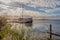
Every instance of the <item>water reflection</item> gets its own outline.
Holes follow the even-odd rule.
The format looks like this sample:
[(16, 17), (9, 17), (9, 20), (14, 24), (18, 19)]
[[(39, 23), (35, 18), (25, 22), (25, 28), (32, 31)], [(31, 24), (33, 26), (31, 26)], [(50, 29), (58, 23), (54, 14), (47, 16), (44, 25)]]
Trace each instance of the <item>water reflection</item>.
[(30, 27), (32, 27), (33, 23), (25, 23), (25, 26)]
[[(32, 37), (35, 36), (43, 37), (42, 36), (42, 34), (44, 38), (45, 36), (47, 40), (48, 37), (48, 34), (45, 32), (49, 31), (49, 27), (51, 26), (48, 25), (52, 24), (52, 29), (54, 30), (51, 30), (55, 33), (59, 34), (60, 33), (59, 29), (60, 31), (60, 21), (54, 21), (50, 20), (52, 21), (48, 20), (33, 20), (33, 23), (12, 23), (13, 27), (12, 25), (12, 29), (20, 30), (18, 31), (19, 33), (21, 28), (25, 28), (27, 32), (29, 28), (32, 36)], [(38, 36), (38, 34), (39, 34), (39, 35)]]

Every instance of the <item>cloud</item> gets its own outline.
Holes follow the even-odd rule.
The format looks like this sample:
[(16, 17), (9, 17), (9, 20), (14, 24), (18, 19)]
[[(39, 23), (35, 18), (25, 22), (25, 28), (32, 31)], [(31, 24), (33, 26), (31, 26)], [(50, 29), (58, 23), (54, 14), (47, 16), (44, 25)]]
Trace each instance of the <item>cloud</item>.
[(1, 11), (6, 10), (0, 7), (0, 12), (3, 12)]
[[(0, 0), (1, 2), (0, 3), (0, 7), (3, 8), (3, 9), (5, 11), (5, 10), (9, 10), (10, 12), (12, 12), (12, 13), (18, 13), (20, 11), (20, 9), (23, 9), (27, 11), (30, 11), (30, 12), (36, 12), (45, 15), (45, 16), (57, 16), (58, 14), (60, 15), (60, 1), (59, 0)], [(6, 4), (3, 4), (3, 3), (6, 3)], [(2, 2), (4, 2), (2, 3)], [(23, 6), (23, 7), (22, 7)], [(1, 10), (1, 9), (0, 9)], [(18, 10), (19, 9), (19, 10)]]
[[(19, 3), (17, 2), (13, 4), (12, 6), (14, 6), (14, 7), (21, 7), (22, 5), (25, 7), (26, 10), (37, 11), (38, 12), (54, 13), (54, 11), (58, 11), (60, 8), (57, 8), (60, 7), (60, 1), (59, 0), (29, 0), (29, 1), (28, 0), (22, 0), (22, 1), (21, 0), (16, 0), (17, 1), (23, 2), (23, 3)], [(23, 4), (23, 3), (25, 3)], [(33, 2), (34, 1), (34, 2)], [(27, 5), (28, 4), (28, 5)]]
[[(22, 8), (26, 10), (34, 11), (39, 12), (44, 12), (44, 10), (41, 10), (36, 7), (33, 7), (23, 3), (16, 2), (12, 2), (7, 5), (11, 6), (9, 7), (10, 9), (17, 8)], [(42, 8), (42, 7), (41, 6), (41, 8)]]
[(52, 9), (48, 9), (44, 11), (47, 13), (51, 13), (56, 11), (60, 11), (60, 8), (56, 8)]
[(11, 0), (0, 0), (2, 2), (7, 3), (11, 2)]

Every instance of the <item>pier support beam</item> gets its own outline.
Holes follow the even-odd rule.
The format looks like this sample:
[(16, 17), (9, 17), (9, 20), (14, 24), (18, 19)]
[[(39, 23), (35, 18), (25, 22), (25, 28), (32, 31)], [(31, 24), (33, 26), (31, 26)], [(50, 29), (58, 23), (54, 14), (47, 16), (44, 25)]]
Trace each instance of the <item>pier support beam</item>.
[(52, 33), (51, 35), (52, 31), (52, 25), (50, 23), (50, 40), (52, 40)]

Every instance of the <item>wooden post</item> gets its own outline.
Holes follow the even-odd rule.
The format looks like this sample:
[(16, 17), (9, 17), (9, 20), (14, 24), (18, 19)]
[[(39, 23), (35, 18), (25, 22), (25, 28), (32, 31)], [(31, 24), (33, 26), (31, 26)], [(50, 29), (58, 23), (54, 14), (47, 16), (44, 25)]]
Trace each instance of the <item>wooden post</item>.
[(50, 40), (52, 40), (52, 33), (51, 35), (52, 31), (52, 25), (50, 23)]
[(1, 37), (0, 35), (0, 40), (3, 38)]

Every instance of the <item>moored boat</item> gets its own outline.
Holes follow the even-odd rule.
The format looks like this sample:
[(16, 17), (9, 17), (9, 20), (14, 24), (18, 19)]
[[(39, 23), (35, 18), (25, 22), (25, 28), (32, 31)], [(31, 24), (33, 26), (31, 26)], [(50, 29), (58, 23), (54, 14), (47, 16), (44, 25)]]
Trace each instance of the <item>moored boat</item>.
[(18, 19), (20, 23), (32, 23), (33, 21), (33, 19), (31, 18), (20, 18)]

